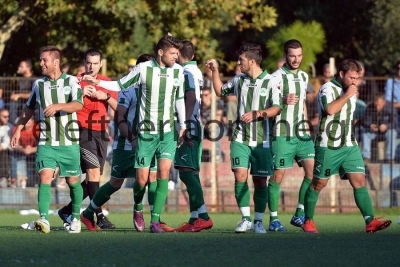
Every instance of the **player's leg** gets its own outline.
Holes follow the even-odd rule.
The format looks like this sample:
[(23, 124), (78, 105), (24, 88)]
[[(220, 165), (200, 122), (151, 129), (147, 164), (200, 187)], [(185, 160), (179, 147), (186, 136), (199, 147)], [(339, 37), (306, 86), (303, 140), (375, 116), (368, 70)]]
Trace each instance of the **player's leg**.
[(300, 227), (303, 225), (305, 220), (304, 215), (304, 198), (307, 190), (312, 181), (314, 165), (315, 149), (310, 137), (307, 135), (308, 139), (306, 140), (298, 139), (300, 140), (299, 145), (297, 151), (296, 159), (303, 168), (305, 176), (304, 177), (301, 185), (299, 189), (298, 203), (296, 211), (292, 218), (290, 222), (293, 226)]
[(310, 233), (318, 233), (314, 221), (314, 214), (316, 205), (318, 200), (319, 194), (323, 188), (327, 185), (330, 177), (335, 174), (339, 173), (339, 168), (345, 156), (346, 152), (342, 149), (331, 149), (324, 147), (315, 147), (315, 160), (313, 178), (311, 184), (308, 188), (305, 195), (304, 202), (305, 221), (302, 227), (303, 231)]
[(241, 214), (242, 218), (235, 230), (236, 233), (244, 233), (252, 228), (250, 206), (250, 192), (249, 187), (247, 182), (248, 176), (248, 172), (250, 161), (249, 162), (251, 152), (249, 147), (238, 142), (232, 141), (230, 145), (231, 169), (233, 170), (235, 179), (235, 185), (234, 189), (235, 193), (235, 198)]
[(342, 178), (345, 174), (347, 179), (348, 177), (350, 183), (353, 188), (355, 201), (364, 219), (366, 226), (366, 233), (372, 233), (381, 230), (385, 229), (390, 226), (392, 220), (379, 220), (375, 217), (372, 202), (366, 186), (365, 170), (363, 160), (360, 152), (357, 145), (353, 147), (349, 147), (347, 156), (340, 169), (340, 175)]
[(272, 143), (272, 147), (274, 162), (274, 172), (273, 176), (269, 179), (268, 186), (268, 205), (270, 212), (270, 220), (269, 231), (286, 231), (286, 228), (282, 226), (279, 220), (278, 215), (278, 209), (280, 197), (280, 186), (286, 171), (286, 169), (289, 169), (293, 167), (293, 163), (296, 153), (297, 146), (298, 142), (298, 138), (292, 138), (288, 141), (285, 137), (276, 137)]

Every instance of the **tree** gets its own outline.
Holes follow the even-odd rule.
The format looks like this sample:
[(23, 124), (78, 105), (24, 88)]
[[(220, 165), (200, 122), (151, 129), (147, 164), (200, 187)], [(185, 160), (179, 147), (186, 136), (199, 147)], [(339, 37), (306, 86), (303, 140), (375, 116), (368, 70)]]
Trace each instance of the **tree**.
[(397, 74), (396, 64), (400, 59), (400, 23), (399, 25), (400, 17), (400, 0), (383, 0), (381, 1), (374, 1), (374, 7), (370, 10), (369, 14), (372, 18), (372, 22), (370, 28), (370, 36), (364, 49), (365, 60), (364, 61), (365, 65), (374, 70), (374, 75), (393, 74)]
[(267, 47), (269, 51), (269, 59), (267, 67), (270, 70), (276, 70), (276, 63), (283, 55), (283, 46), (285, 42), (291, 39), (295, 39), (299, 40), (302, 44), (303, 48), (303, 54), (302, 69), (308, 73), (310, 69), (310, 65), (314, 65), (316, 61), (316, 55), (322, 52), (325, 42), (325, 34), (320, 23), (313, 21), (308, 23), (304, 23), (300, 21), (295, 21), (292, 25), (285, 27), (280, 28), (278, 32), (267, 42)]

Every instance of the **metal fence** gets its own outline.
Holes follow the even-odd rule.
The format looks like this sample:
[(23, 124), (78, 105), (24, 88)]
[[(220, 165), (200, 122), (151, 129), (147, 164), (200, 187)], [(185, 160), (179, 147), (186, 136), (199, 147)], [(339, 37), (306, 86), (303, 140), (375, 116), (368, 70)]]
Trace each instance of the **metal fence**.
[[(387, 142), (383, 135), (371, 142), (371, 156), (366, 165), (367, 184), (375, 207), (389, 207), (398, 206), (400, 195), (400, 159), (399, 138), (390, 135), (386, 138), (392, 138), (393, 142)], [(0, 208), (7, 209), (20, 209), (37, 208), (37, 186), (39, 181), (34, 169), (34, 153), (28, 156), (16, 153), (9, 148), (0, 152)], [(216, 202), (212, 204), (212, 187), (210, 154), (211, 148), (211, 140), (205, 140), (203, 147), (203, 159), (200, 176), (203, 184), (206, 204), (215, 211), (233, 211), (237, 209), (234, 193), (234, 178), (230, 168), (229, 147), (229, 136), (224, 136), (219, 142), (222, 157), (217, 157), (216, 168)], [(321, 192), (317, 209), (321, 212), (344, 212), (357, 210), (353, 197), (353, 191), (347, 180), (343, 181), (336, 177), (332, 177), (327, 187)], [(296, 208), (298, 190), (304, 175), (303, 170), (295, 164), (292, 170), (288, 170), (281, 186), (281, 198), (280, 208), (284, 210), (292, 210)], [(13, 116), (18, 116), (26, 100), (19, 99), (15, 102), (11, 98), (12, 94), (20, 91), (19, 87), (24, 80), (20, 78), (0, 78), (0, 86), (4, 108), (10, 112), (10, 123)], [(365, 113), (367, 105), (374, 105), (374, 96), (378, 93), (385, 94), (385, 85), (388, 78), (379, 77), (365, 78), (360, 87), (360, 98), (364, 103), (360, 102), (361, 109), (358, 120), (373, 115)], [(171, 180), (176, 182), (169, 192), (166, 209), (172, 211), (186, 211), (188, 206), (187, 193), (184, 186), (173, 174)], [(108, 210), (131, 210), (133, 200), (131, 182), (127, 180), (124, 188), (112, 196), (112, 198), (106, 205)], [(69, 191), (64, 179), (56, 178), (52, 185), (52, 208), (58, 208), (69, 202)], [(361, 126), (355, 129), (361, 151), (365, 145), (362, 139), (365, 128)], [(110, 177), (110, 156), (106, 164), (103, 176), (101, 178), (101, 184), (107, 182)], [(397, 129), (398, 121), (392, 121), (391, 128)], [(391, 107), (392, 113), (398, 119), (396, 108)], [(386, 151), (388, 143), (394, 148)], [(111, 142), (108, 150), (111, 152)], [(88, 204), (88, 199), (83, 205)], [(391, 106), (390, 101), (386, 103)]]

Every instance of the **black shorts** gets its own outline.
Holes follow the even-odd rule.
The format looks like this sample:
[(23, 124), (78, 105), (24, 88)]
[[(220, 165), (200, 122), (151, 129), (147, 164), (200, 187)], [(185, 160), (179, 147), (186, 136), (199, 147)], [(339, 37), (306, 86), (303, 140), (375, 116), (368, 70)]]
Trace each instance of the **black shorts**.
[(80, 156), (81, 167), (82, 173), (86, 173), (86, 169), (100, 168), (100, 174), (102, 174), (107, 154), (107, 149), (109, 137), (106, 131), (96, 131), (84, 128), (80, 128), (80, 150), (81, 158)]

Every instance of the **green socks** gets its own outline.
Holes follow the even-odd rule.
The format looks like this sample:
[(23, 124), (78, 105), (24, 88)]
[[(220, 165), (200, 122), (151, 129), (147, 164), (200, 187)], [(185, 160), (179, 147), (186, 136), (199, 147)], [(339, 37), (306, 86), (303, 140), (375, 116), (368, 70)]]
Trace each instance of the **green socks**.
[(68, 184), (68, 185), (70, 189), (70, 196), (72, 203), (72, 219), (74, 219), (74, 218), (78, 220), (80, 219), (80, 209), (82, 204), (83, 198), (83, 189), (81, 184), (79, 180), (76, 183), (72, 184)]
[(49, 220), (48, 214), (49, 212), (49, 208), (51, 201), (51, 197), (50, 184), (45, 184), (41, 183), (39, 184), (38, 195), (38, 205), (40, 217), (45, 217), (46, 220)]
[(153, 210), (151, 213), (151, 222), (159, 222), (160, 216), (161, 213), (165, 203), (168, 192), (168, 178), (157, 178), (157, 185), (154, 202)]
[(360, 210), (364, 218), (366, 224), (370, 223), (373, 220), (374, 216), (374, 212), (371, 198), (370, 197), (368, 191), (366, 187), (362, 187), (353, 190), (354, 194), (355, 201), (357, 206)]
[(251, 222), (250, 211), (250, 192), (247, 181), (245, 182), (235, 182), (235, 198), (239, 208), (242, 215), (242, 219), (245, 219)]
[(157, 181), (153, 181), (148, 183), (148, 203), (150, 207), (150, 210), (153, 210), (154, 200), (156, 190), (157, 186)]
[(117, 191), (110, 183), (111, 182), (107, 182), (97, 190), (91, 201), (89, 205), (84, 211), (84, 217), (89, 218), (89, 219), (93, 218), (95, 210), (100, 207), (104, 204), (109, 200), (111, 195)]
[(134, 209), (137, 211), (142, 211), (143, 209), (142, 201), (145, 193), (146, 192), (146, 188), (145, 186), (141, 186), (135, 181), (133, 185), (133, 193), (134, 205)]
[(280, 192), (280, 183), (277, 183), (273, 181), (270, 179), (268, 183), (268, 205), (270, 212), (270, 222), (274, 221), (274, 220), (278, 219), (278, 215), (277, 214), (279, 202)]
[(313, 220), (313, 218), (317, 201), (318, 201), (319, 193), (319, 192), (314, 191), (314, 189), (310, 186), (309, 186), (306, 193), (305, 198), (305, 219), (308, 220)]
[(254, 218), (254, 222), (261, 221), (262, 221), (267, 204), (268, 198), (268, 190), (267, 186), (261, 188), (259, 187), (255, 187), (254, 190), (253, 198), (254, 204), (255, 213)]
[(306, 177), (304, 177), (300, 189), (299, 188), (298, 205), (295, 213), (295, 217), (300, 217), (304, 215), (304, 201), (307, 190), (310, 185), (312, 181), (313, 180)]

